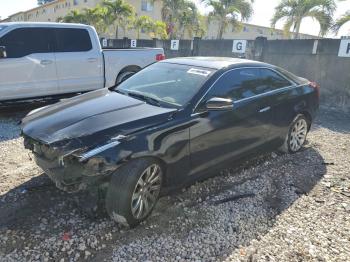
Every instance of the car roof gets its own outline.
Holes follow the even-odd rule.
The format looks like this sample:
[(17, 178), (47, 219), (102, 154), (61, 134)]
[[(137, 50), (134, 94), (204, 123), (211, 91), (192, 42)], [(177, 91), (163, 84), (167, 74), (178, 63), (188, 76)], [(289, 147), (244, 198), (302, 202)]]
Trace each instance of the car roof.
[(0, 23), (0, 26), (6, 26), (25, 27), (51, 27), (70, 28), (85, 28), (89, 27), (88, 25), (73, 23), (65, 23), (47, 22), (3, 22), (5, 23)]
[(196, 57), (184, 57), (167, 59), (162, 61), (162, 63), (169, 63), (187, 65), (214, 69), (221, 70), (219, 69), (238, 67), (245, 67), (243, 66), (252, 67), (256, 66), (259, 67), (274, 67), (268, 64), (256, 61), (245, 59), (226, 57), (203, 57), (200, 56)]

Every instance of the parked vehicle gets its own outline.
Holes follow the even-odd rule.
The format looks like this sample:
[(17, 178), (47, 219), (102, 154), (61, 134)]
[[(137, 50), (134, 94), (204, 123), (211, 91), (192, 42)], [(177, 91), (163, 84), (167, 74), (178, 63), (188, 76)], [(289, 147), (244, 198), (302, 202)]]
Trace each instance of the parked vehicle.
[(37, 163), (52, 179), (60, 189), (70, 192), (87, 189), (91, 192), (105, 192), (105, 202), (106, 208), (111, 217), (118, 222), (134, 226), (146, 218), (151, 212), (161, 192), (166, 193), (169, 188), (182, 187), (211, 173), (225, 164), (259, 151), (265, 152), (279, 148), (285, 152), (294, 153), (302, 148), (319, 105), (319, 88), (316, 84), (292, 74), (280, 68), (265, 63), (229, 58), (196, 57), (170, 59), (149, 66), (123, 82), (118, 87), (90, 92), (32, 112), (23, 120), (22, 125), (25, 147), (33, 152)]
[(164, 51), (160, 48), (111, 49), (102, 50), (97, 33), (93, 27), (87, 25), (55, 23), (0, 23), (0, 101), (15, 100), (57, 95), (79, 93), (112, 86), (122, 81), (142, 68), (157, 61), (164, 59)]

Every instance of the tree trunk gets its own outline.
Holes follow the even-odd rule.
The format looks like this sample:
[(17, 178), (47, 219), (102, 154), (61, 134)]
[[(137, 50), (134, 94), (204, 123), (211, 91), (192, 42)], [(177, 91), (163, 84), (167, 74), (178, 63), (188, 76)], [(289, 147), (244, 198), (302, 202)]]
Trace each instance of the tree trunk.
[(217, 39), (222, 39), (224, 31), (224, 23), (225, 22), (221, 21), (219, 23), (219, 28), (218, 32)]
[(116, 34), (116, 39), (118, 39), (118, 35), (119, 27), (120, 26), (116, 25), (116, 32), (115, 36)]
[(182, 31), (180, 37), (180, 39), (183, 39), (185, 35), (185, 31), (186, 29), (184, 26), (181, 31)]
[(295, 25), (295, 39), (299, 39), (300, 38), (300, 34), (301, 20), (299, 21), (297, 21)]

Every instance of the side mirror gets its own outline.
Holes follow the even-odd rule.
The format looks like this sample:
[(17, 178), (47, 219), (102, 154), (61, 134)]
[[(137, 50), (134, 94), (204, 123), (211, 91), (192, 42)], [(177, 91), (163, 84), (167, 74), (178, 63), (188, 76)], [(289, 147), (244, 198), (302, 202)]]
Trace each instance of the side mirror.
[(7, 58), (7, 56), (6, 47), (4, 46), (0, 46), (0, 59), (3, 58)]
[(228, 110), (233, 109), (233, 103), (232, 99), (221, 98), (217, 97), (214, 97), (210, 99), (206, 102), (206, 108), (209, 110)]

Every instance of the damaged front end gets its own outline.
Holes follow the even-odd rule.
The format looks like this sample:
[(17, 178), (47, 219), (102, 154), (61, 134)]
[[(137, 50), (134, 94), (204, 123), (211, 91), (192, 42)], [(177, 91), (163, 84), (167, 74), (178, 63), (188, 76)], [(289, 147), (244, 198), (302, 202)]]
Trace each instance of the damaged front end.
[(33, 153), (35, 161), (40, 168), (52, 179), (58, 188), (67, 192), (72, 193), (98, 186), (108, 181), (110, 174), (117, 169), (119, 165), (115, 162), (115, 158), (111, 156), (109, 157), (102, 154), (110, 150), (115, 152), (115, 147), (121, 143), (116, 139), (115, 139), (101, 146), (98, 146), (92, 149), (86, 148), (71, 149), (67, 146), (50, 145), (33, 139), (27, 136), (24, 136), (24, 142), (25, 148), (31, 150)]

